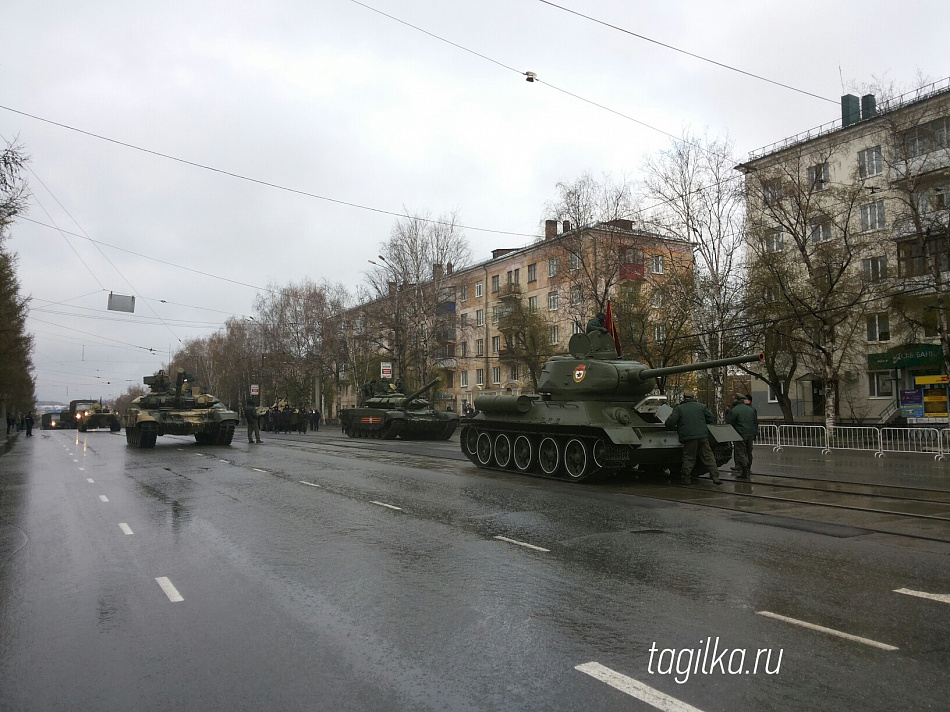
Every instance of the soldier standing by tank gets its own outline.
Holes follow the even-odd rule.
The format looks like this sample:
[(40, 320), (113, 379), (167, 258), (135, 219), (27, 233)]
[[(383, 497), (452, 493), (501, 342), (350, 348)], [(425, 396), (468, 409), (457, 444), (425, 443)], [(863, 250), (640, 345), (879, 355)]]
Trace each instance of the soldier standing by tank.
[(754, 441), (758, 431), (757, 416), (757, 411), (751, 404), (751, 396), (735, 394), (735, 405), (729, 411), (726, 416), (726, 422), (733, 427), (742, 438), (741, 442), (735, 444), (734, 451), (734, 458), (740, 473), (735, 477), (741, 480), (751, 480), (751, 470)]
[(712, 481), (718, 485), (722, 484), (713, 453), (708, 441), (708, 424), (714, 423), (714, 416), (706, 405), (695, 400), (695, 394), (688, 392), (683, 395), (683, 401), (676, 406), (664, 425), (676, 429), (680, 441), (683, 445), (681, 483), (685, 485), (691, 485), (691, 475), (698, 456), (703, 465), (708, 468)]
[(588, 321), (586, 329), (586, 333), (597, 332), (607, 334), (606, 321), (606, 313), (600, 312)]
[(249, 443), (254, 443), (256, 437), (256, 443), (261, 443), (259, 417), (257, 413), (255, 400), (251, 397), (247, 402), (244, 409), (244, 413), (247, 423), (247, 432)]

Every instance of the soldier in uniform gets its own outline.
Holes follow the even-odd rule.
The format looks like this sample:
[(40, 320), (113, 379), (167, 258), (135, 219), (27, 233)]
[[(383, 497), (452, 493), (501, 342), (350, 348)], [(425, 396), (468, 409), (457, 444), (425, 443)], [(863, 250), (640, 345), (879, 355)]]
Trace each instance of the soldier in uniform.
[(247, 432), (249, 443), (254, 443), (256, 437), (256, 443), (261, 443), (259, 417), (255, 406), (255, 402), (253, 398), (249, 398), (244, 408), (244, 412), (247, 423)]
[(714, 416), (705, 404), (696, 401), (694, 393), (684, 393), (682, 402), (675, 407), (665, 423), (667, 427), (676, 429), (680, 441), (683, 445), (681, 483), (688, 486), (691, 482), (691, 475), (698, 456), (703, 465), (707, 467), (713, 482), (718, 485), (722, 484), (713, 453), (708, 441), (708, 424), (714, 423)]
[(751, 396), (736, 394), (734, 406), (730, 409), (726, 416), (726, 422), (733, 427), (742, 438), (741, 442), (735, 444), (734, 451), (735, 462), (739, 469), (737, 479), (746, 480), (751, 480), (751, 472), (753, 445), (758, 432), (757, 415), (755, 408), (751, 406)]
[(589, 321), (586, 328), (586, 333), (598, 332), (599, 333), (608, 333), (606, 327), (606, 317), (605, 313), (601, 312), (591, 319)]

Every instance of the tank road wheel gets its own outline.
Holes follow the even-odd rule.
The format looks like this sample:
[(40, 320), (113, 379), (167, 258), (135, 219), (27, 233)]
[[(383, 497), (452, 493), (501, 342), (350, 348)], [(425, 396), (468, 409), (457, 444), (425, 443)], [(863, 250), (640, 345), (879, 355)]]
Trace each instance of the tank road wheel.
[(475, 455), (482, 466), (486, 466), (490, 465), (492, 458), (492, 443), (490, 435), (485, 432), (478, 434), (478, 435)]
[(110, 431), (113, 432), (119, 432), (121, 428), (121, 424), (117, 421), (113, 421), (115, 422), (110, 423)]
[(497, 465), (502, 468), (507, 468), (511, 460), (512, 453), (510, 440), (508, 436), (503, 433), (496, 436), (494, 443), (494, 458)]
[(398, 430), (395, 426), (395, 420), (387, 422), (382, 431), (382, 438), (386, 440), (395, 440), (398, 434)]
[(597, 439), (594, 443), (591, 452), (594, 463), (598, 468), (604, 468), (606, 463), (606, 459), (608, 447), (605, 441), (601, 439)]
[(733, 457), (733, 443), (729, 442), (724, 442), (712, 446), (713, 453), (717, 466), (722, 466)]
[(449, 440), (452, 436), (457, 428), (458, 424), (458, 420), (452, 420), (447, 423), (444, 428), (440, 437), (440, 439), (445, 440)]
[(587, 448), (583, 441), (575, 438), (568, 441), (564, 449), (564, 466), (569, 478), (576, 481), (583, 479), (590, 472)]
[(213, 440), (212, 435), (207, 433), (195, 433), (194, 436), (197, 444), (202, 446), (211, 444)]
[(463, 429), (460, 438), (463, 449), (467, 455), (474, 456), (476, 452), (478, 436), (477, 430), (473, 427), (470, 426)]
[(513, 448), (513, 458), (515, 467), (522, 472), (527, 471), (533, 463), (533, 453), (532, 444), (529, 437), (525, 435), (519, 435), (515, 440)]
[(232, 422), (228, 423), (222, 423), (219, 427), (216, 436), (216, 444), (223, 446), (228, 446), (231, 444), (235, 430), (235, 424)]
[(141, 448), (151, 448), (155, 446), (157, 438), (157, 424), (153, 422), (142, 423), (140, 427), (140, 437), (138, 445)]
[(545, 437), (541, 442), (538, 449), (538, 462), (541, 469), (546, 475), (553, 475), (558, 469), (560, 462), (560, 449), (555, 439), (550, 437)]
[(139, 427), (127, 426), (126, 431), (127, 444), (129, 445), (138, 446), (139, 431)]

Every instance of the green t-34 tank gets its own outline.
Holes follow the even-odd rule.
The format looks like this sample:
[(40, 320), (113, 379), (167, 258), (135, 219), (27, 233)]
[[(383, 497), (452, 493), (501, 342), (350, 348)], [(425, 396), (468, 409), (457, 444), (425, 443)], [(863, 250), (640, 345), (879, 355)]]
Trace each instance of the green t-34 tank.
[(454, 434), (459, 422), (458, 414), (436, 410), (421, 396), (438, 383), (438, 379), (433, 379), (422, 388), (408, 396), (398, 392), (374, 395), (366, 399), (360, 407), (342, 410), (340, 414), (343, 431), (350, 437), (380, 438), (389, 440), (397, 438), (424, 440), (447, 440)]
[(133, 400), (121, 421), (126, 430), (127, 443), (142, 448), (155, 447), (157, 437), (161, 435), (193, 435), (199, 445), (230, 445), (239, 417), (237, 413), (229, 410), (213, 395), (195, 392), (188, 385), (195, 379), (179, 368), (174, 386), (165, 371), (159, 371), (156, 375), (143, 377), (143, 382), (150, 387), (150, 392)]
[[(627, 471), (660, 472), (668, 468), (675, 474), (681, 466), (682, 448), (676, 432), (663, 424), (670, 408), (647, 395), (655, 388), (655, 377), (761, 360), (763, 355), (759, 354), (653, 369), (639, 362), (618, 358), (612, 335), (595, 332), (573, 335), (569, 343), (570, 356), (554, 356), (545, 363), (538, 385), (539, 395), (483, 395), (475, 399), (476, 414), (464, 421), (460, 439), (462, 452), (478, 467), (580, 481), (598, 472), (611, 473)], [(723, 464), (731, 457), (731, 442), (742, 440), (731, 426), (709, 426), (712, 439), (719, 444), (716, 463)]]

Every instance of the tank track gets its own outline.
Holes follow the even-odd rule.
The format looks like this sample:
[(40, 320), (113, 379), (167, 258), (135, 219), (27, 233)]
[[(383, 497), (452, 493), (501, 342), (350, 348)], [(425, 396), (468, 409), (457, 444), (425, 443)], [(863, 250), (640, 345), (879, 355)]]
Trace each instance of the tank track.
[(157, 438), (157, 424), (153, 422), (146, 422), (133, 427), (126, 427), (126, 433), (127, 443), (142, 449), (151, 448), (155, 446)]
[(236, 426), (234, 422), (223, 422), (220, 425), (215, 436), (215, 444), (223, 446), (229, 446), (232, 441)]
[(473, 423), (463, 425), (460, 437), (461, 451), (479, 468), (579, 482), (598, 474), (616, 472), (621, 467), (610, 467), (607, 458), (609, 447), (603, 437), (593, 434), (562, 434), (539, 431), (510, 431), (495, 427)]
[(362, 427), (358, 424), (350, 424), (344, 428), (344, 432), (348, 437), (355, 438), (363, 438), (393, 440), (398, 436), (404, 425), (403, 421), (390, 420), (380, 428), (366, 428)]

